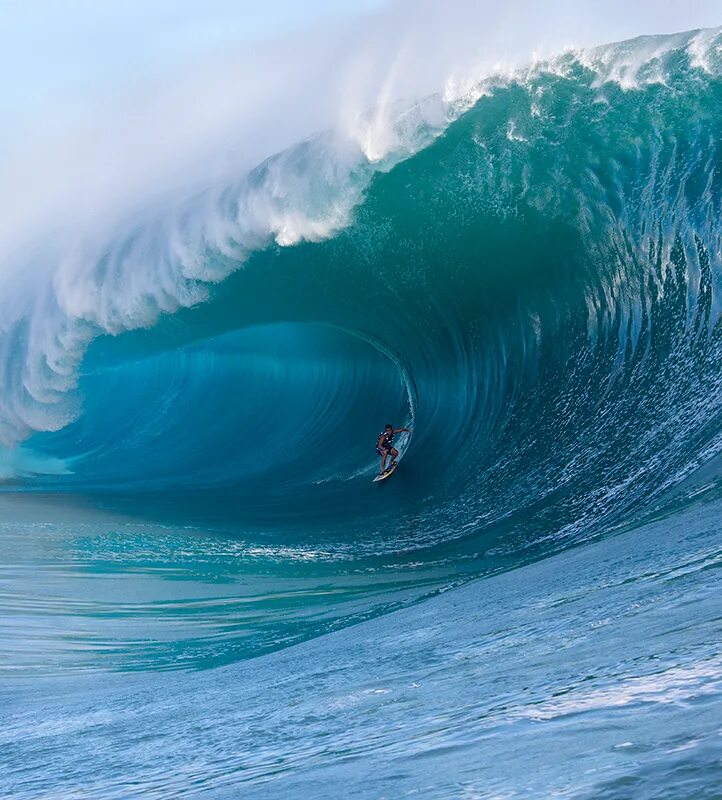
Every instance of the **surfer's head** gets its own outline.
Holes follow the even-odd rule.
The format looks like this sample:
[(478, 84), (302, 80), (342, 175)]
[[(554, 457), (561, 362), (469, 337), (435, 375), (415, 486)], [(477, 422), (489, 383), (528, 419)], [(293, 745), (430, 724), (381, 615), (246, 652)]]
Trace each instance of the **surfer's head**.
[(390, 424), (386, 424), (385, 426), (385, 430), (393, 430), (393, 426)]

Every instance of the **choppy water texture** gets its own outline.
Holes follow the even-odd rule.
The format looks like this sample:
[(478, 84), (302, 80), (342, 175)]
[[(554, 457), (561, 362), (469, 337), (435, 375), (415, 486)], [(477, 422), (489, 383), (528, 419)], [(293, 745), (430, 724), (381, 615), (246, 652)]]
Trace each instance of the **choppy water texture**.
[[(7, 490), (0, 499), (0, 688), (7, 717), (0, 733), (1, 791), (13, 797), (445, 797), (714, 798), (722, 784), (720, 538), (722, 191), (722, 34), (706, 30), (566, 54), (515, 76), (491, 77), (428, 123), (433, 97), (396, 120), (407, 146), (379, 160), (338, 161), (330, 133), (300, 144), (214, 192), (187, 201), (173, 219), (148, 219), (66, 259), (43, 298), (8, 322), (0, 335), (4, 363), (0, 434), (10, 444), (0, 458)], [(373, 486), (375, 436), (387, 421), (414, 428), (401, 442), (402, 464), (392, 480)]]

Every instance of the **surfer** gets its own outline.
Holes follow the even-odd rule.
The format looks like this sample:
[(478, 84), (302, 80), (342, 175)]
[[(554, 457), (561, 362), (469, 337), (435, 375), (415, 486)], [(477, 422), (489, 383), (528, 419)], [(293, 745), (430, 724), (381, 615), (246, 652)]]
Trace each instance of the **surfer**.
[(397, 449), (392, 444), (394, 435), (403, 432), (411, 433), (411, 430), (407, 428), (394, 429), (391, 424), (387, 424), (384, 430), (379, 435), (377, 442), (376, 451), (381, 456), (381, 467), (380, 474), (384, 473), (387, 458), (391, 458), (390, 469), (396, 466), (396, 460), (399, 454)]

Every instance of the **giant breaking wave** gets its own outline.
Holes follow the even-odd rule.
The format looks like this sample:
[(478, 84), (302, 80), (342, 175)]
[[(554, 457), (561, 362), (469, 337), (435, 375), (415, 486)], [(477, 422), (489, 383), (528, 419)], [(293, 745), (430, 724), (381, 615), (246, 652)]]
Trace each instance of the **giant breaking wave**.
[[(722, 33), (717, 30), (646, 38), (593, 50), (569, 52), (510, 75), (495, 74), (459, 92), (396, 109), (380, 145), (371, 113), (366, 137), (352, 142), (330, 130), (265, 161), (250, 173), (84, 241), (41, 269), (43, 279), (28, 293), (25, 274), (6, 289), (19, 298), (9, 307), (0, 338), (3, 390), (0, 419), (6, 487), (26, 490), (138, 492), (232, 499), (232, 515), (268, 524), (301, 519), (315, 522), (315, 536), (338, 543), (345, 525), (364, 519), (359, 535), (371, 548), (450, 545), (477, 550), (480, 534), (501, 553), (515, 531), (513, 548), (574, 541), (652, 501), (717, 454), (720, 448), (720, 300), (722, 217)], [(414, 424), (393, 489), (400, 525), (390, 534), (388, 512), (372, 484), (375, 434), (388, 419)]]

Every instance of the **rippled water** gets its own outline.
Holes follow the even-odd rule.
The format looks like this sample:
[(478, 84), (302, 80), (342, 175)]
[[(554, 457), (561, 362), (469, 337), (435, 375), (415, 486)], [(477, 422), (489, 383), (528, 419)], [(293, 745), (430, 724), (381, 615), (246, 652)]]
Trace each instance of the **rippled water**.
[[(1, 732), (4, 792), (14, 797), (174, 797), (202, 795), (213, 797), (339, 797), (339, 786), (350, 797), (417, 796), (523, 797), (541, 796), (665, 798), (716, 797), (722, 754), (720, 711), (722, 676), (720, 582), (722, 551), (719, 524), (722, 502), (712, 493), (651, 523), (565, 553), (443, 593), (424, 602), (285, 650), (209, 671), (131, 674), (34, 679), (27, 673), (2, 689), (7, 718)], [(153, 601), (146, 588), (163, 579), (170, 586), (179, 574), (171, 568), (164, 577), (124, 573), (125, 583), (135, 587), (138, 605)], [(176, 630), (178, 609), (170, 609), (171, 631)], [(109, 581), (105, 570), (96, 579)]]

